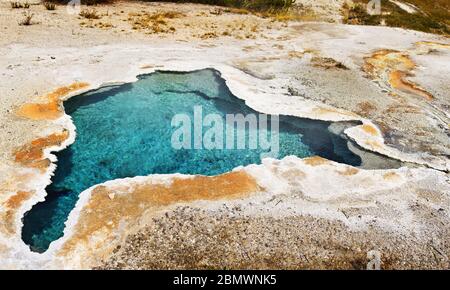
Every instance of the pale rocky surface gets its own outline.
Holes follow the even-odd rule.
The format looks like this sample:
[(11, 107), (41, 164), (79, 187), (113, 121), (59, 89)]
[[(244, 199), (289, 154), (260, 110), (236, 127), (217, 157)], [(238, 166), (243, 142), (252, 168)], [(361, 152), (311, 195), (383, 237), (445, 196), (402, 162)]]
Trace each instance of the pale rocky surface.
[[(376, 229), (348, 233), (346, 226), (339, 222), (307, 216), (296, 216), (279, 218), (267, 217), (249, 217), (242, 214), (240, 208), (211, 213), (199, 208), (181, 207), (170, 213), (154, 219), (150, 225), (128, 238), (125, 244), (117, 248), (113, 256), (97, 268), (102, 269), (312, 269), (366, 269), (369, 258), (367, 254), (375, 249), (381, 254), (381, 268), (386, 269), (425, 269), (448, 268), (448, 253), (435, 246), (432, 237), (428, 240), (410, 235), (397, 235), (380, 231)], [(450, 234), (446, 228), (439, 237)]]
[[(64, 6), (58, 6), (56, 11), (48, 11), (41, 5), (31, 5), (35, 23), (30, 26), (19, 26), (24, 9), (11, 9), (8, 0), (0, 2), (0, 155), (0, 238), (0, 267), (5, 268), (186, 268), (246, 268), (362, 268), (367, 249), (379, 249), (386, 258), (386, 268), (448, 268), (449, 244), (449, 125), (450, 52), (448, 40), (440, 36), (384, 27), (368, 27), (312, 22), (282, 22), (247, 14), (239, 14), (223, 11), (217, 15), (217, 8), (207, 6), (141, 3), (119, 3), (94, 8), (103, 16), (98, 20), (87, 20), (67, 13)], [(50, 96), (64, 98), (109, 83), (134, 81), (137, 75), (159, 70), (188, 70), (214, 68), (219, 70), (233, 93), (257, 111), (333, 121), (360, 121), (362, 125), (347, 129), (344, 133), (362, 147), (409, 163), (407, 167), (385, 171), (357, 169), (313, 158), (314, 167), (297, 158), (266, 162), (259, 166), (251, 166), (240, 170), (254, 180), (254, 187), (244, 189), (245, 196), (209, 200), (216, 192), (155, 207), (151, 197), (146, 211), (134, 213), (127, 219), (116, 216), (120, 229), (99, 218), (99, 228), (86, 234), (84, 242), (77, 241), (77, 229), (87, 224), (83, 214), (87, 204), (101, 212), (103, 204), (96, 204), (92, 189), (85, 191), (68, 221), (65, 236), (51, 245), (45, 254), (32, 253), (20, 238), (21, 218), (35, 203), (44, 199), (56, 159), (49, 151), (66, 147), (75, 140), (74, 127), (67, 115), (57, 115), (51, 119), (19, 114), (25, 104), (50, 102)], [(183, 14), (167, 21), (158, 34), (146, 29), (132, 29), (137, 18), (159, 11), (176, 11)], [(101, 193), (114, 197), (120, 186), (139, 187), (153, 180), (170, 185), (176, 176), (155, 177), (151, 176), (123, 181), (111, 181)], [(396, 50), (369, 74), (365, 67), (375, 53), (383, 49)], [(200, 234), (204, 224), (187, 222), (184, 228), (179, 225), (185, 218), (205, 221), (212, 231)], [(174, 248), (177, 239), (181, 248), (195, 247), (190, 259)], [(262, 243), (245, 243), (242, 249), (224, 244), (258, 240)], [(208, 240), (227, 233), (222, 245)], [(17, 150), (26, 148), (25, 160), (17, 158)], [(286, 257), (285, 262), (276, 263), (272, 260), (279, 255)], [(277, 233), (269, 231), (266, 223), (273, 223)], [(60, 90), (55, 89), (75, 84), (87, 83), (86, 87), (77, 85)], [(240, 253), (247, 253), (251, 258), (239, 259)], [(156, 250), (155, 242), (168, 241)], [(415, 65), (406, 65), (403, 58), (410, 60)], [(99, 242), (106, 246), (93, 251)], [(239, 214), (233, 209), (234, 205), (240, 207)], [(134, 199), (131, 189), (127, 198)], [(407, 76), (391, 78), (399, 73)], [(215, 251), (204, 253), (213, 246)]]
[[(236, 173), (244, 172), (256, 180), (257, 187), (253, 187), (251, 179), (246, 181), (244, 188), (236, 188), (233, 192), (240, 194), (242, 189), (250, 190), (250, 196), (237, 199), (213, 201), (209, 202), (199, 201), (180, 207), (179, 202), (165, 208), (151, 207), (153, 200), (147, 207), (152, 209), (133, 218), (128, 215), (124, 216), (120, 226), (115, 219), (106, 195), (113, 192), (118, 196), (125, 194), (129, 203), (138, 202), (143, 205), (142, 199), (132, 197), (141, 194), (143, 184), (156, 184), (151, 178), (135, 180), (130, 179), (108, 184), (99, 191), (94, 189), (89, 199), (87, 191), (81, 199), (89, 200), (88, 205), (78, 205), (81, 212), (78, 222), (61, 241), (63, 250), (57, 253), (58, 262), (70, 268), (88, 268), (94, 265), (109, 268), (328, 268), (364, 268), (368, 251), (377, 250), (383, 255), (384, 268), (448, 268), (448, 246), (450, 198), (448, 192), (448, 176), (430, 169), (362, 170), (314, 157), (301, 160), (295, 157), (288, 157), (280, 161), (266, 159), (261, 166), (254, 165), (239, 169)], [(146, 226), (127, 238), (125, 243), (120, 242), (129, 234), (136, 232), (136, 222)], [(223, 184), (214, 189), (208, 189), (212, 196), (219, 193)], [(97, 225), (96, 215), (103, 216), (101, 227)], [(147, 188), (147, 194), (158, 195), (157, 191)], [(96, 224), (87, 231), (78, 227)], [(97, 215), (89, 214), (90, 208), (96, 208)], [(108, 247), (98, 245), (108, 240)], [(84, 235), (90, 236), (91, 240), (83, 239)], [(176, 190), (176, 185), (170, 185)]]

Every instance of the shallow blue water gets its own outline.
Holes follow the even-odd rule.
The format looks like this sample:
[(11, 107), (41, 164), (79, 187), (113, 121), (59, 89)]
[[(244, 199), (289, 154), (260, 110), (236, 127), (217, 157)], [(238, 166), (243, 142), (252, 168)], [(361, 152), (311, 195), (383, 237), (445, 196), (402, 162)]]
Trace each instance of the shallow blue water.
[[(171, 145), (171, 136), (175, 129), (170, 124), (175, 114), (184, 113), (193, 117), (194, 106), (202, 106), (204, 115), (214, 113), (222, 115), (242, 113), (243, 114), (257, 113), (231, 94), (218, 72), (211, 70), (203, 70), (189, 73), (169, 73), (159, 72), (143, 76), (135, 83), (106, 88), (74, 97), (64, 103), (65, 111), (71, 116), (76, 127), (77, 135), (75, 143), (68, 148), (56, 154), (58, 158), (57, 169), (50, 185), (47, 189), (48, 195), (45, 201), (36, 205), (24, 216), (23, 239), (33, 251), (42, 252), (46, 250), (51, 242), (62, 236), (66, 219), (78, 200), (78, 194), (91, 186), (113, 179), (146, 175), (156, 173), (176, 173), (214, 175), (229, 171), (238, 166), (260, 163), (260, 154), (265, 151), (260, 149), (226, 150), (174, 150)], [(331, 134), (327, 129), (330, 123), (284, 116), (280, 116), (280, 143), (279, 158), (290, 155), (302, 157), (319, 155), (336, 161), (359, 166), (361, 159), (349, 151), (345, 140), (338, 136)]]

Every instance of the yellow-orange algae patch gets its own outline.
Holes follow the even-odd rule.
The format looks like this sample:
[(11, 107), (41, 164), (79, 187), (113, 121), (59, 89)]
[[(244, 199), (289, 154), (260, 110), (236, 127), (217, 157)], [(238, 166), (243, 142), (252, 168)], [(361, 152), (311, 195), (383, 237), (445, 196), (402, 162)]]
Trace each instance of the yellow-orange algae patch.
[(409, 57), (406, 53), (404, 53), (394, 50), (382, 49), (375, 52), (370, 56), (365, 58), (365, 63), (363, 67), (364, 71), (371, 75), (376, 76), (387, 70), (399, 70), (408, 71), (414, 69), (416, 65)]
[(15, 221), (17, 209), (19, 209), (22, 204), (32, 196), (33, 192), (19, 191), (14, 195), (9, 198), (2, 206), (5, 210), (3, 218), (3, 223), (2, 223), (4, 231), (9, 234), (15, 234)]
[(28, 167), (31, 167), (41, 169), (46, 169), (50, 164), (50, 160), (44, 158), (44, 149), (53, 146), (58, 146), (70, 136), (68, 130), (64, 130), (62, 133), (58, 133), (52, 134), (46, 137), (40, 138), (33, 141), (29, 144), (22, 146), (21, 148), (14, 152), (15, 160), (17, 162)]
[[(238, 199), (261, 190), (255, 179), (244, 172), (238, 171), (212, 177), (200, 176), (186, 179), (174, 178), (170, 185), (158, 184), (135, 184), (130, 187), (112, 189), (105, 186), (97, 186), (93, 191), (88, 203), (83, 207), (72, 235), (62, 248), (60, 254), (65, 256), (78, 246), (86, 246), (92, 250), (100, 247), (102, 251), (109, 252), (108, 243), (117, 240), (117, 234), (113, 231), (118, 229), (119, 225), (124, 222), (135, 223), (143, 216), (144, 212), (153, 211), (153, 214), (172, 204), (190, 202), (200, 200)], [(91, 244), (96, 235), (102, 236), (100, 245)]]
[(446, 44), (442, 43), (427, 41), (420, 41), (415, 43), (416, 46), (424, 46), (436, 49), (438, 48), (443, 49), (450, 49), (450, 44)]
[(378, 130), (371, 125), (369, 124), (365, 124), (361, 126), (361, 129), (367, 133), (373, 136), (375, 136), (379, 135), (379, 134)]
[(303, 160), (305, 164), (313, 166), (317, 166), (327, 164), (329, 163), (329, 160), (326, 159), (319, 156), (312, 156), (314, 157), (310, 157), (303, 159)]
[(77, 82), (67, 86), (59, 88), (52, 92), (46, 95), (45, 98), (48, 101), (45, 103), (33, 103), (25, 104), (19, 108), (19, 110), (15, 113), (19, 116), (27, 118), (34, 120), (53, 120), (59, 118), (62, 114), (60, 102), (61, 102), (61, 98), (71, 93), (81, 89), (86, 88), (89, 84), (81, 82)]

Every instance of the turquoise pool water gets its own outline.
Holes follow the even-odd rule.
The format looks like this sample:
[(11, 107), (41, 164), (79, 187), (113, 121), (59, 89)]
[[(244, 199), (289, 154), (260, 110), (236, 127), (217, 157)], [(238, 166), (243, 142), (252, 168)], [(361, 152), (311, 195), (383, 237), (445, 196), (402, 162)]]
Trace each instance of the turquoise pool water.
[[(175, 114), (184, 113), (189, 116), (193, 116), (194, 106), (202, 106), (203, 114), (215, 113), (225, 118), (225, 114), (258, 114), (239, 99), (232, 95), (218, 72), (213, 70), (202, 70), (188, 73), (157, 72), (149, 75), (141, 76), (137, 82), (113, 87), (104, 88), (74, 97), (64, 102), (65, 112), (72, 117), (77, 133), (75, 143), (68, 148), (56, 154), (58, 158), (57, 169), (50, 185), (47, 189), (48, 195), (45, 201), (37, 204), (25, 215), (22, 235), (24, 242), (30, 246), (33, 251), (42, 252), (46, 250), (51, 242), (62, 236), (65, 221), (78, 200), (78, 194), (91, 186), (113, 179), (153, 174), (176, 173), (214, 175), (229, 171), (240, 165), (257, 164), (261, 162), (262, 149), (222, 150), (215, 149), (211, 150), (174, 150), (171, 145), (171, 137), (174, 129), (170, 123)], [(361, 159), (348, 150), (347, 141), (327, 131), (330, 123), (283, 116), (279, 116), (279, 158), (290, 155), (302, 157), (317, 155), (333, 160), (353, 165), (360, 165)]]

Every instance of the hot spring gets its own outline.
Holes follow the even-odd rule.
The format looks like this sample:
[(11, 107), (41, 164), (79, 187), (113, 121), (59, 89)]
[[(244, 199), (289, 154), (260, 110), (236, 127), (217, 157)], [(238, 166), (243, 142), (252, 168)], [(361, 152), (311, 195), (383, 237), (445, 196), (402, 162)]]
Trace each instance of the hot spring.
[[(259, 113), (246, 106), (245, 102), (232, 94), (216, 70), (207, 69), (188, 73), (156, 72), (149, 75), (140, 76), (137, 82), (123, 85), (107, 87), (76, 96), (64, 102), (65, 112), (70, 115), (76, 127), (76, 140), (72, 145), (56, 154), (58, 158), (57, 169), (47, 190), (48, 195), (45, 201), (37, 204), (24, 216), (22, 235), (24, 241), (35, 252), (45, 252), (51, 242), (61, 237), (69, 214), (74, 207), (81, 192), (92, 186), (109, 180), (153, 174), (168, 174), (173, 173), (215, 175), (227, 172), (238, 166), (261, 163), (261, 154), (267, 153), (267, 149), (258, 148), (226, 149), (196, 148), (194, 143), (191, 149), (173, 147), (171, 140), (174, 132), (173, 119), (176, 114), (190, 117), (194, 120), (195, 107), (202, 107), (202, 115), (212, 114), (222, 116), (224, 121), (227, 114), (259, 115)], [(287, 116), (277, 116), (279, 120), (278, 141), (279, 139), (278, 159), (292, 154), (301, 158), (316, 155), (339, 162), (357, 166), (361, 163), (360, 157), (351, 152), (347, 145), (349, 141), (329, 131), (330, 123)], [(245, 138), (254, 133), (267, 133), (268, 140), (271, 141), (271, 118), (275, 117), (268, 116), (268, 131), (258, 132), (262, 128), (249, 126), (244, 133)], [(189, 142), (195, 143), (195, 135)]]

